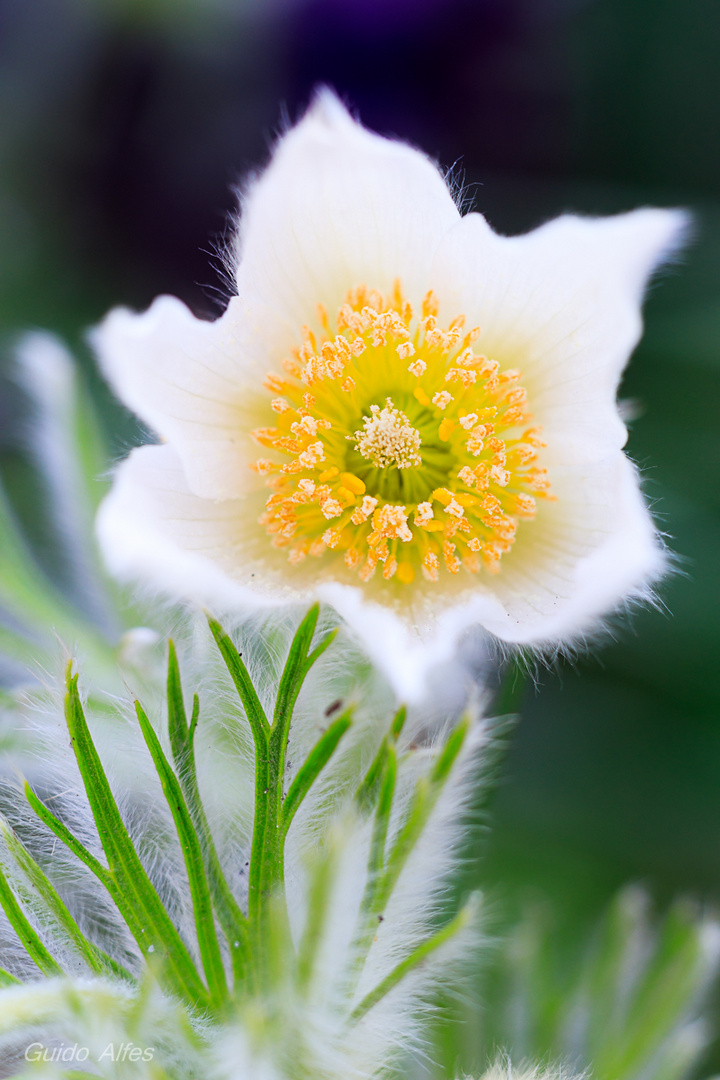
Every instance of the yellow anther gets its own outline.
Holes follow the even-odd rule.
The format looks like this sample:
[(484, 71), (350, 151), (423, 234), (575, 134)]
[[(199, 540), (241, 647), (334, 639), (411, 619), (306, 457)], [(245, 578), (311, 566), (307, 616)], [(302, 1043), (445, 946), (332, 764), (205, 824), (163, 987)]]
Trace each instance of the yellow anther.
[(478, 502), (477, 498), (468, 494), (461, 493), (455, 495), (455, 499), (460, 506), (465, 507), (475, 506)]
[(351, 569), (356, 569), (361, 560), (361, 556), (357, 548), (351, 547), (346, 551), (344, 558), (345, 564)]
[(425, 319), (428, 316), (437, 316), (439, 308), (437, 297), (433, 290), (429, 290), (424, 297), (422, 301), (422, 314)]
[(404, 584), (411, 584), (415, 577), (415, 570), (411, 563), (407, 561), (402, 561), (397, 564), (396, 576), (399, 581)]
[(339, 516), (342, 512), (343, 508), (337, 500), (331, 498), (326, 500), (321, 506), (322, 514), (328, 519)]
[(340, 470), (336, 466), (332, 466), (321, 473), (318, 479), (321, 483), (325, 483), (328, 481), (333, 479), (339, 475)]
[(339, 531), (335, 529), (329, 528), (322, 535), (323, 542), (331, 549), (337, 547), (341, 535)]
[(277, 467), (275, 463), (268, 459), (259, 459), (250, 464), (250, 468), (261, 475), (267, 475), (274, 471)]
[(353, 504), (356, 502), (356, 495), (346, 486), (342, 485), (338, 487), (337, 492), (338, 499), (342, 502), (345, 507)]
[(446, 488), (437, 488), (432, 493), (432, 498), (437, 501), (446, 506), (453, 500), (453, 493)]
[(420, 523), (422, 528), (427, 532), (439, 532), (444, 530), (445, 526), (442, 522), (435, 520), (432, 520)]
[(422, 567), (424, 576), (430, 581), (436, 582), (439, 577), (439, 561), (436, 554), (432, 552), (428, 552), (423, 561)]
[(422, 405), (426, 407), (430, 406), (431, 400), (425, 391), (420, 387), (416, 387), (413, 392), (413, 395), (418, 402)]
[(397, 561), (392, 555), (386, 560), (383, 572), (383, 577), (387, 580), (391, 579), (397, 571)]
[(341, 484), (355, 494), (360, 495), (364, 494), (366, 490), (366, 485), (360, 478), (349, 472), (342, 472), (339, 477)]
[(438, 434), (441, 441), (446, 442), (450, 439), (455, 428), (455, 422), (446, 416), (441, 422), (438, 429)]

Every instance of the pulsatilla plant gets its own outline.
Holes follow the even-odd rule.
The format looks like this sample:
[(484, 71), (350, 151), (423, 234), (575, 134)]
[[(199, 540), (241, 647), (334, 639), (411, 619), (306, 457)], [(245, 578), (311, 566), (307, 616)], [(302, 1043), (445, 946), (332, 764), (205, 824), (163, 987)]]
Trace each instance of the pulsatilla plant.
[[(196, 746), (204, 718), (197, 692), (186, 705), (177, 651), (170, 641), (167, 668), (167, 726), (154, 724), (140, 701), (135, 702), (136, 719), (175, 828), (188, 893), (179, 903), (163, 895), (160, 839), (131, 835), (86, 716), (78, 674), (68, 665), (64, 703), (65, 722), (96, 833), (95, 843), (81, 835), (26, 782), (24, 794), (37, 820), (89, 870), (107, 897), (104, 947), (88, 929), (87, 911), (62, 896), (49, 868), (4, 822), (0, 902), (36, 973), (26, 984), (5, 970), (0, 1028), (17, 1042), (21, 1032), (43, 1030), (48, 1046), (68, 1046), (99, 1028), (87, 1055), (102, 1075), (161, 1076), (361, 1076), (388, 1065), (413, 1037), (417, 1004), (436, 981), (432, 958), (472, 928), (475, 899), (442, 917), (443, 875), (424, 876), (418, 871), (439, 845), (447, 866), (456, 836), (446, 813), (465, 799), (464, 766), (483, 739), (481, 729), (467, 714), (433, 746), (407, 741), (405, 709), (398, 709), (385, 731), (354, 731), (353, 708), (334, 701), (313, 743), (301, 731), (288, 761), (297, 700), (313, 667), (332, 644), (336, 630), (317, 633), (318, 606), (304, 617), (292, 640), (271, 708), (265, 707), (239, 649), (220, 624), (211, 618), (209, 628), (237, 696), (233, 723), (250, 731), (251, 762), (245, 761), (238, 780), (254, 775), (254, 805), (247, 858), (229, 862), (216, 842), (201, 790), (213, 780), (200, 768)], [(120, 1031), (114, 1043), (153, 1052), (150, 1062), (104, 1061), (108, 1025)], [(141, 856), (150, 839), (157, 851), (153, 860)]]

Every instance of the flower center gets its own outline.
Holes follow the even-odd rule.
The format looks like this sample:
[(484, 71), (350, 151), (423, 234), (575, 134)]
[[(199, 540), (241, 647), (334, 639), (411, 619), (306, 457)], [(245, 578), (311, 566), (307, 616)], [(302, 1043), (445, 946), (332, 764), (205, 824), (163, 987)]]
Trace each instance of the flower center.
[(519, 371), (501, 370), (498, 363), (474, 351), (480, 328), (464, 332), (465, 317), (458, 316), (444, 330), (437, 323), (437, 303), (431, 291), (416, 314), (397, 281), (391, 298), (361, 285), (350, 291), (333, 322), (320, 306), (321, 335), (303, 327), (303, 344), (282, 362), (286, 375), (269, 374), (265, 386), (279, 396), (270, 401), (276, 424), (252, 432), (255, 440), (276, 453), (253, 464), (271, 489), (261, 521), (276, 547), (287, 548), (292, 565), (308, 557), (340, 558), (366, 582), (382, 563), (384, 576), (409, 585), (420, 572), (429, 581), (438, 581), (441, 571), (498, 571), (502, 555), (512, 549), (519, 520), (534, 517), (536, 497), (551, 498), (546, 471), (537, 465), (541, 429), (527, 426), (531, 419)]
[(363, 419), (363, 430), (355, 432), (352, 438), (359, 453), (376, 467), (381, 468), (396, 466), (399, 470), (423, 464), (420, 453), (421, 439), (419, 431), (413, 427), (406, 415), (394, 406), (389, 396), (383, 409), (376, 404), (370, 406), (371, 416)]

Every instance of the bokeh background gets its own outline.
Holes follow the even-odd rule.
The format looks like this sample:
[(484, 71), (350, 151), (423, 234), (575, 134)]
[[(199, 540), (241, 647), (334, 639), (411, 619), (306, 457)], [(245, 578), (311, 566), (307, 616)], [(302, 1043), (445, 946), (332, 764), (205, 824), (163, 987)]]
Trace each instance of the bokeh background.
[[(720, 10), (717, 0), (132, 0), (0, 0), (0, 336), (6, 366), (18, 330), (43, 327), (59, 333), (79, 357), (106, 424), (108, 462), (139, 437), (133, 420), (112, 401), (93, 371), (83, 332), (116, 303), (143, 308), (161, 291), (181, 296), (199, 315), (217, 315), (226, 294), (215, 252), (234, 206), (233, 184), (265, 160), (275, 133), (301, 113), (317, 83), (329, 83), (351, 103), (368, 126), (420, 146), (467, 184), (468, 200), (501, 232), (520, 232), (564, 210), (604, 214), (647, 204), (690, 206), (695, 216), (694, 239), (681, 259), (654, 284), (647, 303), (647, 332), (622, 385), (635, 417), (629, 445), (677, 558), (677, 572), (661, 591), (665, 610), (642, 612), (589, 658), (542, 673), (525, 695), (522, 719), (510, 736), (496, 787), (486, 809), (493, 832), (477, 840), (483, 861), (473, 870), (501, 912), (548, 900), (553, 912), (549, 939), (559, 961), (612, 892), (625, 881), (644, 883), (659, 905), (681, 893), (715, 905), (720, 897), (720, 275)], [(22, 442), (23, 401), (7, 390), (0, 402), (0, 477), (43, 565), (62, 578)], [(447, 1037), (458, 1044), (474, 1039), (471, 1023)], [(720, 1064), (717, 1048), (702, 1072)]]

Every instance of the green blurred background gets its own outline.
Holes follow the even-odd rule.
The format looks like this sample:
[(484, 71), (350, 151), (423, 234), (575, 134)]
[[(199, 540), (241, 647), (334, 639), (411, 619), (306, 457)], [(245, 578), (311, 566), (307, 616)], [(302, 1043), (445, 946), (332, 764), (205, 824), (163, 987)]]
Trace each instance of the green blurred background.
[[(17, 330), (42, 327), (58, 332), (78, 354), (106, 421), (108, 461), (139, 439), (135, 423), (109, 397), (94, 374), (82, 333), (117, 302), (143, 308), (160, 292), (176, 293), (200, 315), (219, 314), (227, 291), (214, 253), (234, 204), (232, 186), (252, 167), (265, 162), (274, 133), (302, 110), (317, 82), (333, 85), (375, 130), (409, 139), (466, 180), (469, 201), (501, 231), (519, 232), (564, 210), (603, 214), (647, 204), (690, 206), (696, 218), (690, 247), (652, 288), (647, 305), (647, 332), (622, 386), (636, 413), (628, 451), (644, 470), (649, 495), (677, 558), (677, 572), (661, 590), (666, 611), (643, 611), (589, 658), (540, 674), (537, 687), (528, 690), (488, 807), (492, 830), (477, 877), (492, 887), (498, 909), (511, 910), (534, 894), (551, 898), (561, 950), (620, 883), (643, 882), (660, 903), (681, 892), (716, 902), (720, 889), (720, 437), (720, 4), (715, 0), (194, 0), (0, 0), (0, 327), (6, 365)], [(0, 474), (43, 564), (63, 575), (44, 523), (23, 443), (23, 401), (7, 388), (0, 401)]]

